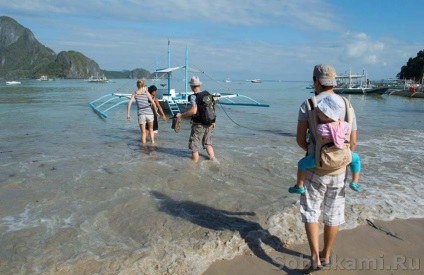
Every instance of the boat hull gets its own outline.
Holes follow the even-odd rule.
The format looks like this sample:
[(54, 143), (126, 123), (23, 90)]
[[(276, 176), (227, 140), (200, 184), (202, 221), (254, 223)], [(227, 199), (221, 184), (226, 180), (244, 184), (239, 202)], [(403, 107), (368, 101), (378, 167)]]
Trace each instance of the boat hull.
[(389, 95), (401, 96), (405, 97), (418, 98), (424, 98), (424, 92), (412, 92), (408, 90), (394, 90), (390, 92)]
[(333, 89), (336, 94), (358, 94), (362, 95), (371, 94), (377, 94), (381, 95), (387, 92), (388, 88), (384, 87), (380, 88), (335, 88)]
[(6, 81), (6, 85), (18, 85), (22, 83), (18, 81)]
[[(191, 109), (191, 104), (187, 103), (177, 103), (181, 113), (185, 112)], [(169, 115), (170, 113), (172, 116), (172, 113), (167, 103), (168, 102), (163, 101), (159, 101), (160, 104), (164, 112)]]

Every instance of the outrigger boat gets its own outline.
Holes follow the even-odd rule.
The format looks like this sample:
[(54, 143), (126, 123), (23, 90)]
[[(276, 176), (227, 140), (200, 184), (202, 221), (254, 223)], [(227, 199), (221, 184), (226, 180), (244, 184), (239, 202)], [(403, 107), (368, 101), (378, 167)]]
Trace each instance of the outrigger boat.
[(424, 93), (423, 91), (419, 91), (415, 89), (410, 89), (406, 90), (405, 89), (401, 90), (394, 90), (387, 94), (391, 96), (393, 95), (398, 96), (400, 96), (414, 98), (424, 98)]
[(93, 75), (89, 77), (86, 81), (92, 83), (105, 83), (109, 82), (109, 81), (105, 75), (103, 73), (103, 76), (99, 76), (98, 72), (95, 76)]
[[(203, 71), (193, 69), (188, 67), (188, 49), (186, 48), (185, 66), (171, 67), (170, 64), (170, 46), (168, 42), (168, 68), (162, 69), (157, 69), (155, 72), (156, 75), (161, 74), (166, 74), (168, 83), (167, 85), (161, 84), (162, 88), (157, 88), (156, 97), (160, 103), (162, 108), (173, 116), (177, 113), (187, 111), (191, 106), (191, 105), (188, 99), (193, 92), (188, 92), (188, 82), (185, 80), (185, 89), (184, 93), (177, 93), (171, 86), (171, 78), (172, 72), (183, 69), (185, 74), (184, 80), (188, 79), (188, 71), (206, 75)], [(89, 104), (93, 110), (103, 118), (107, 118), (107, 112), (116, 107), (128, 103), (131, 96), (131, 93), (112, 93), (105, 95), (90, 102)], [(242, 106), (265, 107), (269, 107), (268, 104), (261, 103), (247, 96), (236, 93), (215, 93), (213, 96), (217, 103), (223, 105)]]
[(22, 83), (18, 81), (6, 81), (6, 85), (18, 85)]
[(337, 87), (332, 88), (336, 94), (378, 94), (382, 95), (390, 88), (386, 87), (374, 87), (370, 84), (366, 74), (365, 69), (362, 74), (352, 74), (349, 70), (349, 74), (341, 75), (336, 76)]

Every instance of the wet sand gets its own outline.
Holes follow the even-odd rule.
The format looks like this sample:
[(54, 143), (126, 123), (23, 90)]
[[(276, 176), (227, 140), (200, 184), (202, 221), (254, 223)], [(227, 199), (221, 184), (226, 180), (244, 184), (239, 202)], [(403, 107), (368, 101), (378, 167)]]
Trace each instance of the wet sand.
[[(331, 266), (313, 274), (326, 274), (330, 275), (337, 274), (386, 274), (424, 274), (424, 250), (422, 233), (424, 228), (424, 219), (411, 219), (403, 220), (397, 219), (392, 221), (373, 221), (376, 226), (401, 238), (400, 240), (366, 224), (353, 229), (340, 231), (333, 249)], [(287, 252), (272, 251), (267, 254), (275, 263), (261, 259), (256, 256), (246, 255), (240, 256), (228, 261), (223, 260), (213, 263), (203, 275), (228, 275), (232, 274), (255, 275), (260, 274), (264, 275), (287, 274), (303, 274), (302, 270), (308, 262), (309, 249), (308, 244), (287, 247)], [(300, 254), (294, 256), (293, 251)]]

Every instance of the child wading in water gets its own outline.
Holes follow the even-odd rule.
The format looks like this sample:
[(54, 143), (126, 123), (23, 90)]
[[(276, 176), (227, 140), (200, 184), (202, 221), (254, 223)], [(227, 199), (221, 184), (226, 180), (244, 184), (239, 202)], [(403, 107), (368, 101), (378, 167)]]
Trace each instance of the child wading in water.
[[(319, 120), (319, 124), (317, 126), (317, 134), (325, 138), (332, 139), (336, 147), (339, 148), (344, 144), (346, 137), (344, 136), (350, 132), (350, 126), (348, 122), (340, 120), (339, 111), (342, 108), (334, 98), (336, 95), (329, 95), (317, 103), (317, 112)], [(297, 182), (295, 186), (289, 188), (289, 193), (301, 194), (305, 192), (304, 183), (306, 176), (306, 170), (311, 169), (316, 167), (315, 160), (315, 155), (311, 155), (303, 158), (298, 162)], [(352, 160), (349, 166), (352, 173), (352, 180), (349, 186), (355, 191), (359, 192), (360, 190), (358, 183), (359, 179), (360, 165), (360, 159), (357, 153), (351, 152)]]

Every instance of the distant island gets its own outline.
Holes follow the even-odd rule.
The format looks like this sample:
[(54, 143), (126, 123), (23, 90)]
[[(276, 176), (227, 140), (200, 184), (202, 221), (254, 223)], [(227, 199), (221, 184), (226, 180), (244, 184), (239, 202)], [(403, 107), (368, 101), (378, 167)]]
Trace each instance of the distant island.
[(152, 74), (144, 69), (140, 68), (132, 70), (114, 71), (107, 71), (100, 68), (97, 62), (88, 58), (81, 53), (76, 51), (63, 51), (57, 54), (49, 48), (41, 44), (35, 37), (32, 31), (19, 24), (16, 20), (7, 16), (0, 16), (0, 78), (11, 79), (23, 79), (28, 78), (33, 79), (37, 79), (44, 75), (50, 78), (81, 79), (86, 79), (91, 76), (104, 75), (108, 78), (149, 78)]

